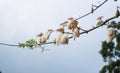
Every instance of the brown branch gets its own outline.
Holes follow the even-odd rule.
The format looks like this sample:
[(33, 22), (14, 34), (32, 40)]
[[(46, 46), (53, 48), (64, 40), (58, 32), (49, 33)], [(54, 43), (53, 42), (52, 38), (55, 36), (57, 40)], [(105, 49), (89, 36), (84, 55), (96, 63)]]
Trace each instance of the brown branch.
[[(80, 33), (80, 35), (85, 34), (83, 33), (87, 33), (100, 27), (100, 26), (107, 25), (104, 23), (106, 23), (111, 20), (117, 17), (114, 17), (116, 16), (112, 17), (106, 20), (99, 26), (94, 27), (88, 30), (86, 30)], [(95, 11), (107, 2), (109, 0), (106, 0), (103, 2), (98, 6), (94, 9), (93, 8), (93, 13)], [(91, 10), (90, 12), (89, 12), (82, 16), (76, 19), (77, 20), (81, 19), (81, 18), (85, 17), (90, 14), (92, 14)], [(0, 45), (13, 46), (18, 46), (20, 45), (8, 44), (4, 43), (0, 43)], [(55, 42), (47, 42), (43, 44), (36, 44), (39, 45), (51, 44)], [(73, 33), (67, 32), (64, 33), (68, 34), (72, 34)], [(74, 37), (72, 36), (70, 37), (68, 38), (70, 39)]]
[[(87, 33), (89, 33), (89, 32), (94, 30), (104, 25), (106, 25), (106, 23), (113, 19), (118, 18), (116, 16), (112, 16), (114, 17), (109, 18), (104, 21), (98, 26), (92, 28), (80, 33), (80, 35)], [(46, 42), (48, 43), (44, 43), (47, 44), (51, 44), (55, 42)], [(73, 33), (65, 32), (68, 34), (72, 34)], [(74, 37), (72, 36), (70, 37), (68, 38), (70, 39)]]
[(4, 43), (0, 43), (0, 45), (12, 46), (18, 46), (20, 45), (10, 44)]
[(51, 44), (55, 42), (53, 42), (47, 42), (43, 44), (40, 45)]
[(83, 33), (89, 32), (98, 28), (104, 25), (106, 25), (107, 22), (118, 17), (114, 16), (104, 21), (98, 26), (94, 27), (90, 29), (80, 33), (81, 34), (85, 34)]
[[(106, 25), (107, 22), (118, 17), (114, 16), (112, 17), (107, 19), (100, 24), (100, 25), (87, 30), (80, 33), (80, 35), (91, 32), (92, 31), (104, 25)], [(20, 46), (18, 45), (12, 44), (0, 43), (0, 45), (13, 46)], [(42, 45), (51, 44), (55, 42), (47, 42), (43, 44), (36, 44), (38, 45)], [(73, 33), (65, 32), (68, 34), (72, 34)], [(72, 36), (70, 37), (68, 38), (70, 39), (74, 37)]]
[(78, 20), (87, 16), (90, 14), (91, 14), (103, 5), (109, 0), (106, 0), (103, 2), (98, 6), (94, 9), (93, 8), (93, 12), (91, 12), (91, 11), (87, 13), (82, 16), (81, 16), (75, 20)]

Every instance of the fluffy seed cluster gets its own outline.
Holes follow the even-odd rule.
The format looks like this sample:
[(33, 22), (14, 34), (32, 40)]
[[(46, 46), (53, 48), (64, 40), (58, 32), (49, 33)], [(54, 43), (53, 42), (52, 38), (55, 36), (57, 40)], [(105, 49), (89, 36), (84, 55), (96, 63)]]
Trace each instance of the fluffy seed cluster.
[(114, 40), (115, 33), (115, 29), (113, 28), (109, 28), (108, 31), (108, 38), (109, 42), (112, 42), (113, 38)]
[[(63, 44), (64, 45), (69, 43), (69, 35), (63, 32), (65, 32), (65, 29), (70, 30), (70, 31), (72, 34), (74, 38), (74, 39), (79, 37), (80, 35), (80, 28), (78, 26), (78, 21), (74, 19), (71, 17), (67, 19), (68, 20), (60, 24), (60, 27), (56, 30), (57, 34), (56, 38), (55, 39), (56, 44), (58, 45)], [(41, 33), (36, 36), (39, 37), (39, 43), (42, 44), (46, 43), (50, 36), (53, 31), (54, 30), (48, 30), (46, 33), (46, 34)], [(68, 28), (65, 28), (66, 27)]]
[(52, 31), (51, 29), (47, 31), (46, 34), (43, 35), (43, 33), (38, 34), (38, 35), (36, 36), (40, 38), (39, 43), (42, 44), (46, 43), (49, 38), (51, 33), (52, 33), (53, 29)]

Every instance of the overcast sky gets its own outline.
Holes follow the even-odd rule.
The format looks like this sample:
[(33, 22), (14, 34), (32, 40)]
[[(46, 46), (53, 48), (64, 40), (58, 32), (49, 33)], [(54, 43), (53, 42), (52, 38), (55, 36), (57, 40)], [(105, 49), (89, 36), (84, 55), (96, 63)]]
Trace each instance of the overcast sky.
[[(70, 40), (69, 45), (64, 46), (46, 45), (45, 47), (51, 51), (46, 51), (42, 53), (41, 53), (41, 49), (37, 48), (33, 50), (30, 50), (27, 48), (22, 49), (22, 48), (6, 46), (1, 46), (0, 44), (0, 70), (4, 73), (98, 73), (104, 64), (102, 60), (102, 58), (99, 53), (98, 53), (101, 48), (101, 41), (107, 39), (106, 28), (107, 27), (102, 27), (98, 29), (93, 31), (88, 34), (81, 35), (80, 38), (74, 41), (73, 39)], [(20, 42), (25, 42), (25, 41), (33, 38), (36, 39), (36, 34), (47, 31), (47, 29), (54, 29), (58, 28), (60, 23), (64, 22), (67, 18), (72, 17), (77, 18), (82, 15), (90, 11), (92, 3), (97, 5), (99, 4), (98, 0), (0, 0), (0, 42), (13, 44), (17, 44)], [(80, 20), (79, 21), (80, 26), (83, 28), (88, 29), (95, 25), (96, 21), (97, 22), (96, 18), (100, 16), (104, 16), (104, 19), (108, 18), (114, 15), (115, 7), (115, 3), (113, 3), (113, 0), (109, 0), (104, 6), (99, 9), (93, 14), (90, 15)], [(100, 4), (102, 1), (104, 0), (100, 0)]]

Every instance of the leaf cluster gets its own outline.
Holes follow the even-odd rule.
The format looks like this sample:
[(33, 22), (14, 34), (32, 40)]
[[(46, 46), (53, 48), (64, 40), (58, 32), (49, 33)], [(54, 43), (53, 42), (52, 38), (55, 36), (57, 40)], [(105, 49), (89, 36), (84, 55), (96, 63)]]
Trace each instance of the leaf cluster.
[(106, 59), (109, 59), (113, 57), (114, 57), (114, 52), (113, 54), (114, 46), (115, 44), (112, 42), (103, 41), (102, 44), (102, 48), (99, 52), (102, 56), (105, 62), (108, 60)]
[(111, 21), (108, 26), (108, 28), (114, 28), (118, 30), (120, 30), (120, 22), (112, 21)]
[(108, 26), (108, 30), (110, 28), (114, 28), (116, 31), (114, 39), (114, 41), (110, 42), (104, 41), (102, 42), (101, 47), (102, 48), (99, 52), (103, 58), (104, 62), (108, 62), (108, 65), (106, 65), (101, 69), (100, 73), (120, 73), (120, 32), (119, 34), (120, 26), (120, 22), (112, 21), (111, 21)]
[(109, 64), (104, 66), (100, 72), (101, 73), (120, 73), (120, 60), (116, 60), (118, 61), (114, 61)]
[(32, 49), (38, 47), (36, 46), (40, 46), (40, 44), (38, 44), (36, 40), (32, 39), (29, 40), (24, 43), (19, 43), (19, 47), (21, 48), (25, 48), (26, 47)]

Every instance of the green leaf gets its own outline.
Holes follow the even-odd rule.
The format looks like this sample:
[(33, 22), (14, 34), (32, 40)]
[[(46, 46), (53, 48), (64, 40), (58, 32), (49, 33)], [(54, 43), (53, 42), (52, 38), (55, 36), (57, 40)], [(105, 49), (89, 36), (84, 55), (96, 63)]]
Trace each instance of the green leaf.
[(24, 43), (19, 43), (19, 47), (21, 48), (25, 48), (26, 47), (30, 49), (32, 49), (36, 47), (36, 45), (38, 45), (37, 41), (33, 39), (31, 39), (29, 40)]
[(107, 48), (108, 47), (110, 52), (112, 52), (114, 48), (114, 43), (112, 42), (108, 42)]
[(113, 52), (114, 48), (114, 43), (112, 42), (103, 41), (102, 44), (102, 49), (98, 52), (102, 55), (104, 62), (107, 62), (109, 58), (115, 57), (114, 56)]
[(53, 42), (56, 46), (56, 38)]
[(26, 44), (37, 44), (37, 41), (33, 39), (26, 41)]
[(120, 22), (118, 22), (117, 25), (117, 29), (120, 29)]
[(111, 66), (107, 65), (107, 71), (108, 69), (109, 73), (113, 73), (111, 71), (111, 69), (112, 71)]
[(107, 42), (106, 41), (102, 41), (102, 48), (107, 48)]
[(104, 66), (99, 73), (106, 73), (107, 69), (106, 71), (107, 66)]
[(102, 23), (102, 21), (98, 21), (96, 25), (96, 26), (100, 26)]
[(105, 62), (106, 62), (106, 59), (108, 55), (108, 51), (107, 42), (106, 41), (102, 41), (102, 48), (99, 52), (102, 56), (103, 57)]
[(120, 13), (118, 9), (117, 8), (115, 16), (118, 17), (120, 16)]
[(120, 51), (120, 43), (117, 43), (116, 48), (115, 49)]
[(116, 21), (111, 21), (109, 25), (108, 24), (108, 28), (112, 27), (115, 28), (117, 27), (117, 25)]
[(119, 73), (120, 72), (120, 68), (116, 68), (114, 71), (114, 73)]
[(116, 42), (119, 43), (120, 43), (120, 33), (118, 34), (117, 34), (116, 38)]
[(26, 45), (23, 43), (19, 43), (19, 47), (21, 48), (25, 48)]

